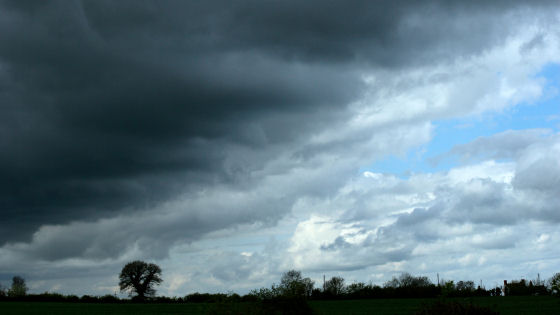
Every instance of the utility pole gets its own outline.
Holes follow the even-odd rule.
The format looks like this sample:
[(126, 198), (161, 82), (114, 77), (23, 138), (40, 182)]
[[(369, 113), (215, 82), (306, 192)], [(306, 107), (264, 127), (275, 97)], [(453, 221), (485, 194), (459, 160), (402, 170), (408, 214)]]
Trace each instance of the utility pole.
[(439, 273), (437, 273), (437, 280), (438, 288), (440, 286)]
[(323, 275), (323, 292), (325, 292), (326, 286), (325, 279), (325, 275)]

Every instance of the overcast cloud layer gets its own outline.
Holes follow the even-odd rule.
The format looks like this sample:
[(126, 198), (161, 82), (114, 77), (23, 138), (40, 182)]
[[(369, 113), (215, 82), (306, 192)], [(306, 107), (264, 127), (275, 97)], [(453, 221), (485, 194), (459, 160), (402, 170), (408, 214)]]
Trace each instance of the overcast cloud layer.
[[(1, 1), (0, 6), (0, 280), (5, 282), (16, 273), (24, 275), (34, 293), (49, 290), (77, 294), (114, 292), (121, 265), (134, 258), (158, 262), (165, 271), (161, 294), (180, 295), (196, 291), (240, 291), (271, 285), (284, 270), (295, 268), (318, 280), (324, 274), (345, 276), (349, 280), (382, 282), (400, 271), (489, 282), (556, 272), (560, 214), (560, 137), (558, 126), (533, 128), (510, 127), (465, 143), (453, 142), (447, 151), (429, 159), (435, 165), (457, 161), (445, 170), (411, 170), (407, 176), (372, 168), (376, 161), (417, 151), (422, 161), (437, 135), (436, 122), (458, 119), (476, 124), (554, 99), (559, 83), (542, 74), (543, 68), (560, 63), (560, 7), (553, 1), (422, 1), (278, 1), (207, 1), (193, 4), (180, 1)], [(551, 122), (560, 116), (540, 117)]]

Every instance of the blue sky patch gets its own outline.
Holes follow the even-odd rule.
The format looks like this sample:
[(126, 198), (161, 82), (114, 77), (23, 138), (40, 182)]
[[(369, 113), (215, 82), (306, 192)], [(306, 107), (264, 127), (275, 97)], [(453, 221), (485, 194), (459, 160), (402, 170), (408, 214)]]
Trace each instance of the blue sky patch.
[(409, 151), (405, 157), (389, 156), (376, 162), (370, 167), (361, 171), (369, 171), (381, 173), (391, 173), (401, 178), (405, 178), (414, 173), (424, 173), (444, 171), (451, 169), (459, 164), (459, 160), (449, 155), (435, 163), (433, 159), (449, 151), (456, 145), (468, 143), (480, 137), (485, 137), (509, 130), (520, 130), (540, 128), (552, 130), (557, 133), (560, 128), (560, 96), (558, 92), (560, 85), (560, 64), (547, 64), (535, 77), (544, 77), (546, 81), (542, 98), (533, 103), (520, 103), (499, 112), (494, 112), (465, 118), (441, 120), (432, 122), (434, 126), (434, 137), (428, 144)]

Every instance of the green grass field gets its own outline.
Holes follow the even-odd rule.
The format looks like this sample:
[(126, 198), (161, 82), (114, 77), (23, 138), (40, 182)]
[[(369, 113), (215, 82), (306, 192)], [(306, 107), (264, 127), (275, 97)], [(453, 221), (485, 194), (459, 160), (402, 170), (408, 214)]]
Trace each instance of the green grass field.
[[(242, 314), (247, 305), (239, 304), (221, 305), (198, 303), (176, 304), (98, 304), (76, 303), (26, 302), (0, 302), (0, 314), (77, 314), (81, 315), (98, 314), (203, 314), (207, 314), (210, 310), (214, 314), (219, 313)], [(388, 314), (395, 315), (412, 313), (424, 304), (433, 302), (437, 300), (423, 299), (380, 299), (376, 300), (313, 301), (309, 304), (318, 315), (351, 314)], [(560, 314), (560, 299), (551, 297), (484, 297), (486, 298), (452, 299), (465, 303), (472, 303), (477, 305), (490, 307), (504, 315), (539, 314)]]
[(89, 315), (98, 314), (141, 314), (145, 315), (156, 314), (206, 314), (208, 305), (201, 303), (175, 304), (108, 304), (70, 303), (46, 302), (2, 302), (0, 305), (0, 314), (58, 314), (62, 315), (69, 314)]
[[(337, 301), (310, 301), (312, 307), (319, 315), (350, 314), (389, 314), (393, 315), (413, 313), (423, 305), (435, 302), (437, 300), (425, 299), (381, 299), (377, 300), (359, 300)], [(505, 315), (540, 314), (560, 314), (560, 299), (548, 296), (540, 297), (529, 297), (484, 297), (461, 299), (449, 299), (453, 301), (458, 301), (462, 303), (472, 303), (481, 306), (489, 307)]]

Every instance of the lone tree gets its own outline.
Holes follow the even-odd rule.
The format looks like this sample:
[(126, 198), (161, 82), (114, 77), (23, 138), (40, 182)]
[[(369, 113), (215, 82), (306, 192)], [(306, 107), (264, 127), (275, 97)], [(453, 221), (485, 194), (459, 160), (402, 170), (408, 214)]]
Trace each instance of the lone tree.
[(12, 280), (12, 285), (10, 289), (8, 291), (8, 296), (12, 297), (16, 297), (25, 296), (27, 292), (28, 289), (23, 278), (19, 276), (14, 276)]
[(119, 282), (120, 290), (123, 291), (129, 290), (130, 294), (136, 293), (136, 299), (143, 300), (148, 296), (153, 296), (155, 293), (154, 285), (158, 285), (163, 281), (160, 277), (161, 273), (161, 268), (155, 264), (143, 262), (144, 261), (134, 261), (125, 265), (122, 270), (119, 277), (120, 281)]

